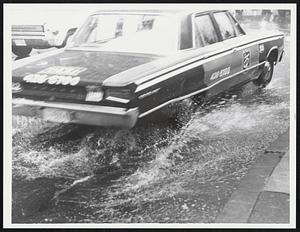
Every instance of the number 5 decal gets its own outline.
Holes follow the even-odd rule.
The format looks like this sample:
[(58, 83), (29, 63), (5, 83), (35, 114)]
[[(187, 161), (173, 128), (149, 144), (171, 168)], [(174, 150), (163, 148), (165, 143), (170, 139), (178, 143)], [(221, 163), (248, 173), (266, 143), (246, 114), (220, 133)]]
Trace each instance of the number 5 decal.
[(242, 61), (243, 69), (244, 69), (248, 68), (250, 65), (250, 61), (251, 57), (250, 50), (246, 49), (248, 50), (244, 50), (243, 53), (243, 63)]

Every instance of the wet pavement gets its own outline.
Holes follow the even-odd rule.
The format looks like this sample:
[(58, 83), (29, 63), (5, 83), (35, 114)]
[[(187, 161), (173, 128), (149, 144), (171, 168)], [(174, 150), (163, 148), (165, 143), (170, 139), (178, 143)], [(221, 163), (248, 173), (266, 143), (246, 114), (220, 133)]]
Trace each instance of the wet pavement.
[(289, 129), (284, 134), (280, 135), (263, 153), (258, 156), (254, 165), (252, 166), (239, 185), (237, 190), (233, 193), (228, 201), (217, 217), (215, 222), (220, 223), (289, 223), (290, 204), (290, 199), (289, 176), (290, 172), (289, 163)]
[(13, 223), (136, 223), (140, 222), (181, 223), (205, 223), (214, 222), (218, 214), (249, 169), (255, 162), (258, 155), (289, 128), (289, 37), (286, 33), (285, 48), (285, 55), (281, 63), (275, 66), (273, 79), (266, 89), (258, 90), (253, 84), (249, 84), (236, 91), (218, 97), (197, 107), (191, 118), (178, 127), (174, 127), (173, 123), (142, 124), (131, 130), (122, 130), (74, 125), (68, 125), (49, 123), (17, 116), (13, 117), (13, 190), (12, 215)]

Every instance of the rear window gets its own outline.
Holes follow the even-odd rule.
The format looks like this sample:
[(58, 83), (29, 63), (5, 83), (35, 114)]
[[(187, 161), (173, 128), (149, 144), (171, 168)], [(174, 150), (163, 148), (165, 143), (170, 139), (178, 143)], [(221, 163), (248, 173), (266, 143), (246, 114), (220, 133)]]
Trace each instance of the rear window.
[(73, 45), (70, 45), (69, 50), (73, 47), (95, 47), (102, 51), (111, 51), (126, 52), (160, 54), (167, 54), (175, 52), (178, 50), (178, 41), (179, 37), (178, 28), (178, 19), (173, 16), (163, 15), (133, 14), (96, 14), (89, 17), (87, 20), (74, 36), (73, 41)]
[(233, 26), (231, 21), (225, 12), (217, 12), (219, 13), (214, 13), (214, 17), (219, 26), (220, 32), (224, 40), (229, 39), (237, 36), (236, 35), (236, 34)]

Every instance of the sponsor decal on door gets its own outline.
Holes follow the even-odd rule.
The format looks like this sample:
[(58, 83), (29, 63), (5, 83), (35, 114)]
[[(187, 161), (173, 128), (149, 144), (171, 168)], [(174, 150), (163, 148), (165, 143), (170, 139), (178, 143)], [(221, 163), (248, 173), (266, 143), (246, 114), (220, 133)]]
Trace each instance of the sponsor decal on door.
[(229, 73), (230, 75), (230, 67), (226, 67), (226, 68), (219, 70), (213, 73), (212, 74), (210, 78), (210, 80), (216, 80), (216, 79), (224, 77), (228, 75)]

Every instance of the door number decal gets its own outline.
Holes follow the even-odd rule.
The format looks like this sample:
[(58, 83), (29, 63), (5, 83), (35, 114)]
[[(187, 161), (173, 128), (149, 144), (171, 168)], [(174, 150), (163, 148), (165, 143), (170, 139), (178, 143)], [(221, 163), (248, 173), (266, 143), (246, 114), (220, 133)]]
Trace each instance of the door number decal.
[(243, 53), (243, 61), (242, 66), (243, 64), (243, 69), (245, 69), (249, 67), (250, 65), (250, 61), (251, 57), (250, 50), (244, 50)]

